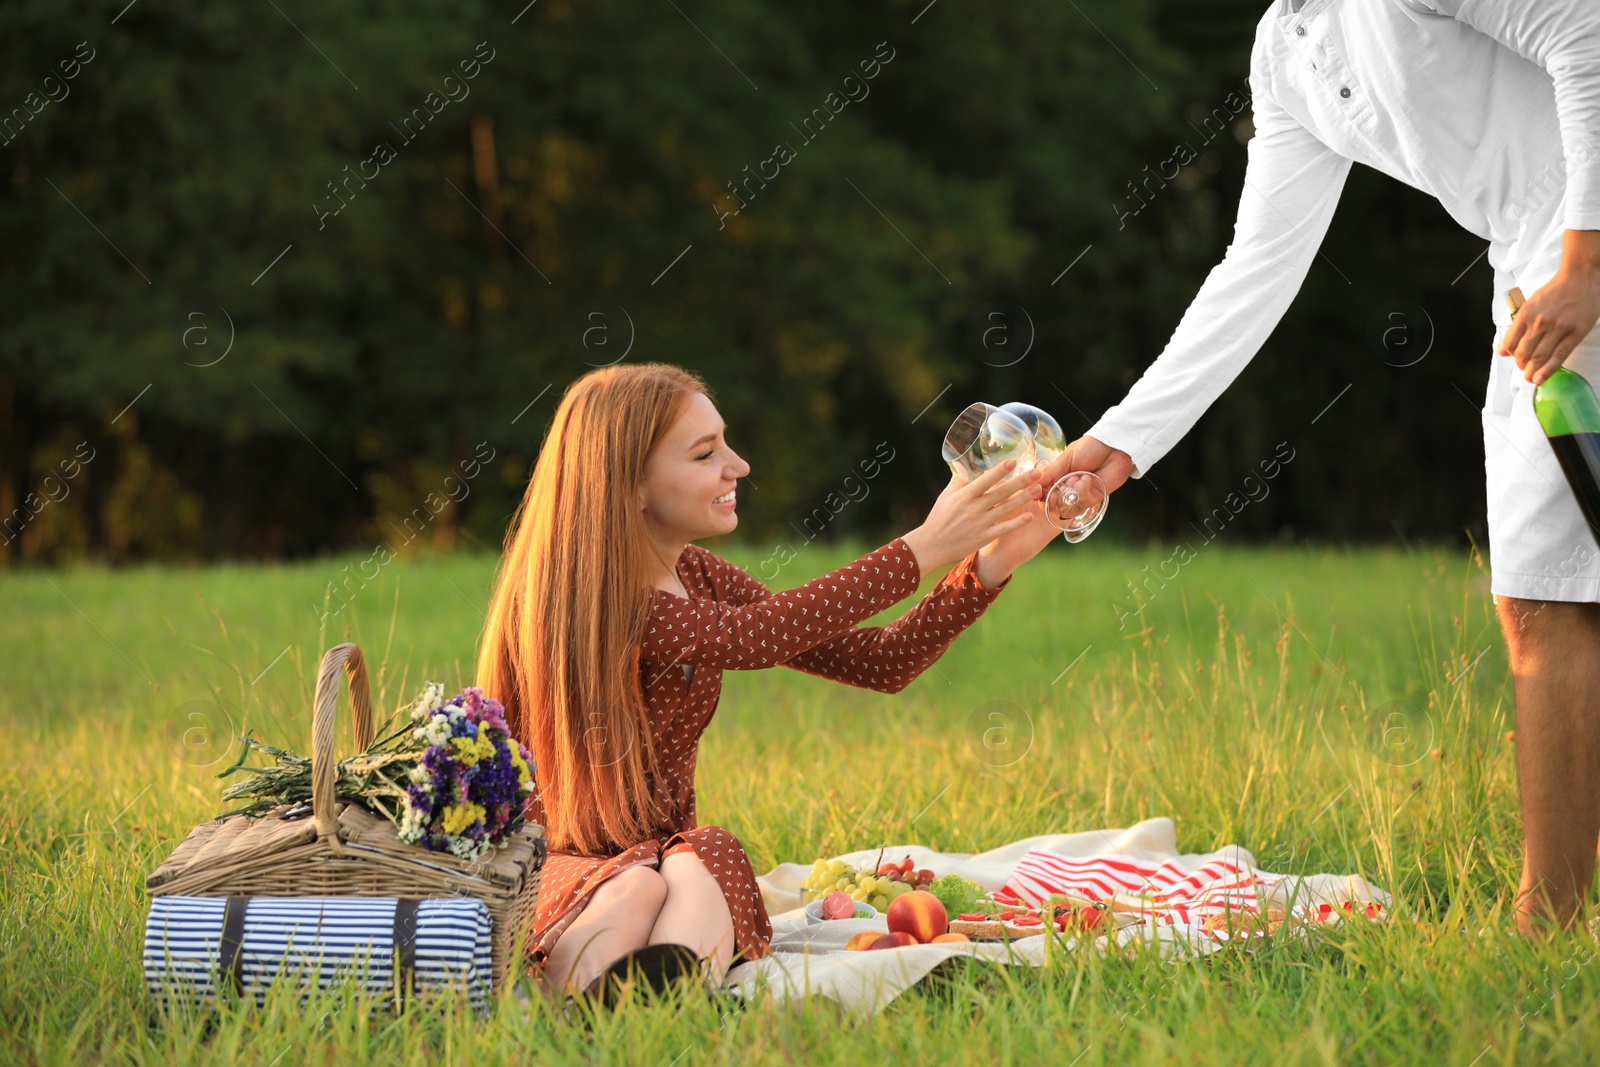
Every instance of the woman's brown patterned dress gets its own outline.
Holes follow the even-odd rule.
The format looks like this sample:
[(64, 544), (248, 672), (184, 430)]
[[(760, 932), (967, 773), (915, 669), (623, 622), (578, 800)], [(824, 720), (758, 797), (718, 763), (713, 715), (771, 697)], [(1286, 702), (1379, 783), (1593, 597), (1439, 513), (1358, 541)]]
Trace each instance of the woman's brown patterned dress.
[[(696, 825), (693, 783), (699, 740), (717, 707), (722, 669), (758, 669), (782, 665), (860, 687), (897, 693), (940, 656), (959, 633), (974, 622), (1005, 586), (985, 588), (976, 578), (976, 552), (955, 566), (919, 604), (888, 626), (864, 627), (857, 624), (916, 592), (922, 576), (911, 549), (899, 538), (853, 563), (777, 595), (754, 576), (697, 545), (687, 545), (675, 569), (691, 599), (655, 590), (642, 655), (643, 682), (652, 734), (660, 742), (663, 773), (679, 816), (675, 826), (613, 855), (599, 856), (552, 850), (542, 871), (531, 952), (539, 966), (603, 881), (637, 863), (658, 867), (664, 856), (688, 849), (697, 854), (722, 888), (733, 919), (736, 962), (764, 956), (772, 930), (749, 860), (738, 839), (721, 827)], [(527, 818), (543, 825), (543, 812), (536, 795), (528, 803)]]

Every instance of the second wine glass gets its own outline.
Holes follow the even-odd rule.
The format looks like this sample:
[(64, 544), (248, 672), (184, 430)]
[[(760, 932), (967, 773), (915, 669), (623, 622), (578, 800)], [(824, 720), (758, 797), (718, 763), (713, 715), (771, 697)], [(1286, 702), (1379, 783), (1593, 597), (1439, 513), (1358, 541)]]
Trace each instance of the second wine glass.
[[(1047, 521), (1062, 532), (1065, 540), (1074, 544), (1084, 539), (1098, 526), (1108, 506), (1109, 492), (1100, 478), (1090, 471), (1071, 471), (1059, 478), (1049, 489), (1042, 500)], [(1029, 404), (1014, 402), (1002, 406), (1001, 410), (1014, 415), (1028, 427), (1034, 439), (1035, 466), (1042, 468), (1055, 461), (1066, 449), (1067, 443), (1060, 425), (1048, 412)]]
[(980, 401), (969, 406), (952, 423), (944, 438), (941, 455), (954, 472), (970, 481), (1008, 459), (1017, 459), (1016, 474), (1024, 473), (1036, 464), (1035, 439), (1028, 425), (1015, 414)]

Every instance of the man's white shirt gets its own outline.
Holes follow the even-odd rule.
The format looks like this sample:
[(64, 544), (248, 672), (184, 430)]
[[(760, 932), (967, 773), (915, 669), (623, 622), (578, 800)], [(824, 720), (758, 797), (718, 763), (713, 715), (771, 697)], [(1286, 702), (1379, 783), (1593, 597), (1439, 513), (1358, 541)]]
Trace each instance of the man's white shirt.
[(1276, 0), (1257, 25), (1250, 74), (1254, 125), (1233, 241), (1190, 305), (1167, 345), (1121, 403), (1108, 410), (1087, 434), (1132, 456), (1137, 478), (1174, 446), (1255, 355), (1289, 306), (1317, 255), (1352, 163), (1358, 161), (1436, 197), (1464, 228), (1490, 242), (1488, 257), (1501, 292), (1519, 275), (1547, 277), (1558, 267), (1562, 229), (1600, 230), (1600, 0), (1302, 0)]

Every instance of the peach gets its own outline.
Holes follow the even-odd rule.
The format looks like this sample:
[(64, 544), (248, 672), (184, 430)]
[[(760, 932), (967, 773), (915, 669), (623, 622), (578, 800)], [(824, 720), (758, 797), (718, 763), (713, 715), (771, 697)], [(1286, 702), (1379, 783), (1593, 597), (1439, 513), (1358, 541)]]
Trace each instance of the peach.
[(879, 930), (868, 930), (854, 934), (844, 948), (851, 951), (864, 950), (872, 946), (873, 942), (884, 936)]
[(869, 950), (890, 949), (914, 945), (918, 943), (915, 937), (908, 933), (900, 931), (892, 931), (891, 933), (877, 936), (875, 940), (865, 946)]
[(930, 943), (934, 944), (945, 943), (970, 943), (971, 939), (966, 934), (955, 932), (948, 932), (934, 937)]
[(854, 899), (848, 893), (841, 891), (834, 891), (825, 898), (821, 910), (823, 919), (844, 919), (853, 918), (856, 905)]
[(890, 931), (904, 931), (920, 942), (925, 943), (948, 931), (948, 918), (942, 902), (933, 894), (923, 890), (913, 890), (896, 898), (889, 906), (886, 918)]

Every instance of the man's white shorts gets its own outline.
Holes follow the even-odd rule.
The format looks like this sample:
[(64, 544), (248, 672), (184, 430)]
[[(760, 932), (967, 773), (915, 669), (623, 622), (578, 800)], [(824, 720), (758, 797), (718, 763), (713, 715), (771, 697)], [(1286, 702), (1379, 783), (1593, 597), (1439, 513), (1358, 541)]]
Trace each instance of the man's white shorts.
[[(1491, 347), (1492, 368), (1483, 411), (1491, 582), (1492, 594), (1532, 600), (1600, 602), (1600, 545), (1583, 517), (1575, 497), (1535, 415), (1533, 405), (1533, 389), (1511, 358), (1494, 355)], [(1597, 327), (1577, 346), (1564, 365), (1600, 387), (1600, 331)], [(1497, 284), (1494, 296), (1495, 344), (1510, 323), (1505, 290)], [(1552, 273), (1546, 270), (1518, 282), (1528, 298)]]

